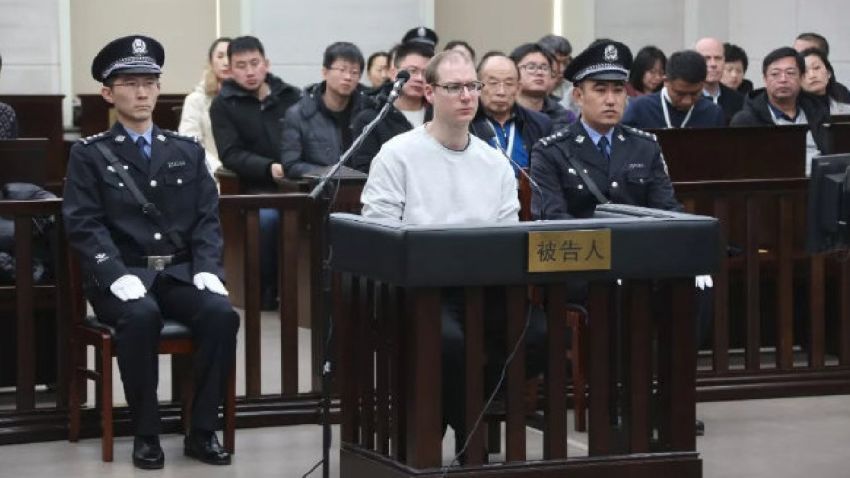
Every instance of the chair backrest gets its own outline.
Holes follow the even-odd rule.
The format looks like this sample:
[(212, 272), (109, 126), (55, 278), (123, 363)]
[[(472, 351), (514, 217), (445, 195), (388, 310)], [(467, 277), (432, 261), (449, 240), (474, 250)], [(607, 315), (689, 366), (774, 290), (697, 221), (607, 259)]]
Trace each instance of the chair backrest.
[(45, 138), (22, 138), (11, 140), (0, 140), (0, 184), (5, 184), (11, 182), (28, 182), (43, 187), (47, 179), (47, 164), (49, 148), (49, 140)]

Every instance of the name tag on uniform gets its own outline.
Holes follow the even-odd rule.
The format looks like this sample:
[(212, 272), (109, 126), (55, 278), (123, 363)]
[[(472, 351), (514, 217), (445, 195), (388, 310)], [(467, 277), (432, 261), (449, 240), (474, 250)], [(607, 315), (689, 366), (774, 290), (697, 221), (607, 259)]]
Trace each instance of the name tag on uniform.
[(627, 165), (627, 169), (631, 170), (644, 168), (647, 166), (643, 163), (632, 163)]
[(186, 165), (186, 162), (182, 160), (177, 160), (179, 161), (171, 161), (167, 162), (167, 167), (170, 168), (182, 167)]

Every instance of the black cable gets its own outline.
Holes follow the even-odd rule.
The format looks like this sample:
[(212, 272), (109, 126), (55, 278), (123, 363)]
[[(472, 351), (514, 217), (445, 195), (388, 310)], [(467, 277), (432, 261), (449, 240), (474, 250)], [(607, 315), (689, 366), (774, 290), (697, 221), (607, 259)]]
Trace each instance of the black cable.
[(465, 453), (468, 447), (472, 437), (480, 425), (483, 418), (499, 391), (505, 379), (507, 370), (524, 339), (530, 323), (532, 313), (533, 305), (529, 305), (525, 323), (521, 333), (508, 357), (506, 359), (501, 371), (499, 379), (490, 395), (485, 403), (474, 424), (472, 430), (468, 431), (466, 438), (462, 447), (447, 466), (443, 466), (443, 472), (440, 478), (446, 478), (448, 473), (449, 468), (460, 462), (458, 458)]

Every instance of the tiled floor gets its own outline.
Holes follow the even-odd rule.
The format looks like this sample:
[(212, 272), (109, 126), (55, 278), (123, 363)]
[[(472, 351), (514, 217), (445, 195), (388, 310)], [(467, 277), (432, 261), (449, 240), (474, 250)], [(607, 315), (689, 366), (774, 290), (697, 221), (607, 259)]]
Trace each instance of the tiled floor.
[[(704, 477), (709, 478), (767, 477), (774, 478), (845, 478), (849, 476), (847, 463), (850, 440), (850, 396), (827, 396), (821, 397), (708, 403), (698, 404), (697, 415), (706, 423), (707, 435), (698, 439), (697, 445), (704, 462)], [(101, 463), (99, 439), (84, 440), (78, 443), (54, 442), (0, 447), (0, 478), (85, 477), (111, 478), (139, 476), (184, 478), (251, 477), (301, 477), (321, 457), (321, 428), (310, 426), (238, 430), (237, 435), (237, 453), (230, 467), (210, 467), (183, 457), (181, 436), (171, 435), (162, 437), (167, 466), (162, 471), (138, 472), (129, 462), (132, 438), (118, 438), (116, 442), (114, 463)], [(277, 321), (270, 316), (263, 319), (263, 381), (265, 393), (274, 393), (279, 386), (279, 354)], [(586, 454), (587, 435), (574, 433), (570, 422), (569, 452), (573, 457)], [(529, 458), (539, 457), (543, 438), (536, 430), (528, 429)], [(303, 364), (309, 356), (309, 331), (301, 330), (299, 354)], [(338, 441), (335, 433), (331, 476), (338, 476)], [(168, 396), (168, 367), (162, 367), (160, 395)], [(299, 376), (300, 388), (305, 391), (309, 386), (309, 369), (303, 369)], [(452, 439), (444, 441), (444, 457), (454, 448)], [(117, 401), (122, 400), (119, 387), (115, 387)], [(321, 470), (316, 470), (311, 477), (321, 477)]]

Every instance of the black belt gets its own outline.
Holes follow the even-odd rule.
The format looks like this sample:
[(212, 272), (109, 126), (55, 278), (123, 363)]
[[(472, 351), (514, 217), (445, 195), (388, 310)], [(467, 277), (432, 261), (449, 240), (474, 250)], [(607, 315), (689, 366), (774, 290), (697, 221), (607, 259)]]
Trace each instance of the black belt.
[(145, 256), (134, 256), (122, 257), (124, 264), (130, 267), (141, 267), (153, 270), (160, 271), (164, 270), (166, 266), (188, 262), (190, 258), (189, 254), (185, 252), (181, 252), (173, 255)]

